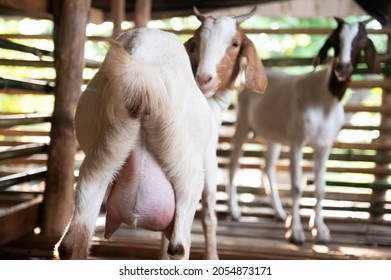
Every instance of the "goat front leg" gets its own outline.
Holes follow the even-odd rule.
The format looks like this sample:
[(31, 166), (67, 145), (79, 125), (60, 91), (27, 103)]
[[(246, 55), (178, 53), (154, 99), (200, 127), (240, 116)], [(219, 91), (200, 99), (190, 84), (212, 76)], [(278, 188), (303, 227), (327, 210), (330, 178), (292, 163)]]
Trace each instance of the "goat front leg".
[(302, 145), (296, 145), (292, 144), (290, 153), (291, 155), (290, 161), (291, 183), (292, 190), (291, 188), (293, 202), (292, 207), (292, 211), (290, 219), (287, 219), (288, 229), (287, 236), (289, 239), (289, 241), (295, 244), (302, 244), (305, 240), (305, 236), (301, 220), (300, 213), (300, 202), (302, 195), (302, 189), (301, 185), (302, 181), (302, 171), (301, 162), (303, 154), (302, 149)]
[(216, 204), (216, 200), (217, 184), (216, 179), (218, 168), (217, 163), (217, 159), (214, 145), (211, 153), (208, 153), (209, 157), (205, 164), (206, 169), (205, 184), (202, 194), (202, 224), (204, 232), (205, 244), (205, 259), (218, 259), (216, 234), (217, 228), (217, 219), (215, 209)]
[(324, 221), (322, 214), (322, 202), (325, 196), (324, 185), (325, 187), (325, 181), (324, 176), (326, 172), (326, 163), (329, 156), (330, 151), (330, 147), (319, 147), (314, 149), (314, 157), (315, 179), (315, 191), (317, 202), (316, 200), (315, 210), (313, 215), (310, 220), (310, 227), (312, 230), (312, 235), (316, 237), (316, 242), (322, 243), (326, 243), (330, 241), (330, 232)]
[(263, 176), (263, 183), (267, 194), (271, 197), (271, 201), (273, 208), (275, 212), (275, 216), (278, 220), (285, 221), (287, 215), (282, 205), (278, 190), (276, 170), (276, 164), (280, 154), (281, 148), (281, 144), (269, 141), (267, 144), (267, 148), (265, 156), (265, 171), (267, 176)]

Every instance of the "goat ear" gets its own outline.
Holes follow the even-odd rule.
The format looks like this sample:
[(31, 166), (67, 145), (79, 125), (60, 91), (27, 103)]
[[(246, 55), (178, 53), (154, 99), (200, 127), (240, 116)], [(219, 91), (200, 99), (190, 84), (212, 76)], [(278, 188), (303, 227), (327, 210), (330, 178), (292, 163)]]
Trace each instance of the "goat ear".
[(343, 19), (338, 17), (334, 17), (334, 18), (336, 21), (338, 25), (339, 26), (343, 24), (344, 22), (344, 20)]
[(314, 68), (320, 64), (322, 64), (326, 58), (327, 56), (328, 51), (332, 46), (332, 42), (330, 38), (328, 38), (320, 50), (318, 54), (315, 58), (313, 62), (313, 64)]
[(364, 49), (366, 63), (367, 63), (369, 70), (375, 73), (380, 73), (381, 68), (380, 65), (379, 57), (373, 43), (371, 39), (367, 38), (367, 43)]
[(265, 70), (261, 61), (258, 56), (254, 45), (251, 40), (246, 37), (245, 38), (242, 45), (242, 49), (241, 56), (246, 57), (247, 61), (247, 64), (245, 76), (245, 84), (248, 89), (256, 92), (263, 93), (266, 89), (268, 82)]
[(189, 57), (193, 73), (195, 73), (198, 67), (198, 63), (197, 62), (195, 46), (194, 37), (191, 37), (189, 40), (184, 43), (184, 46)]

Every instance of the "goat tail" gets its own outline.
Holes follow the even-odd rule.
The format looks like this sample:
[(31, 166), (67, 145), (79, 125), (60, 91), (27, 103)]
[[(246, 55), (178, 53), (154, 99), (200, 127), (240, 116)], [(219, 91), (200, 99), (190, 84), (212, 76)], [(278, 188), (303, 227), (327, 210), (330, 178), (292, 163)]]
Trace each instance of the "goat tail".
[[(107, 115), (110, 119), (119, 117), (120, 118), (125, 117), (120, 113), (124, 113), (133, 118), (138, 118), (146, 114), (153, 116), (158, 115), (159, 108), (164, 108), (165, 98), (167, 98), (166, 89), (163, 82), (154, 75), (153, 67), (141, 63), (136, 60), (123, 48), (121, 44), (115, 41), (110, 41), (110, 48), (99, 71), (103, 74), (103, 85), (102, 96), (105, 106)], [(121, 108), (126, 110), (121, 112)]]

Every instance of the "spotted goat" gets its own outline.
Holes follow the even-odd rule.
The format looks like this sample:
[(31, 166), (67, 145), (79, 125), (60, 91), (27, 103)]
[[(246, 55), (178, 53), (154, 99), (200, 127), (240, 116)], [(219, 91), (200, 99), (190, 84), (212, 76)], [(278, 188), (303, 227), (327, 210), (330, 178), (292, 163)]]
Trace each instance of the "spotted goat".
[(361, 51), (364, 51), (366, 63), (371, 71), (378, 73), (380, 69), (378, 57), (372, 41), (367, 36), (364, 22), (349, 24), (339, 18), (335, 18), (338, 25), (329, 37), (314, 60), (314, 68), (326, 59), (328, 50), (334, 47), (334, 59), (328, 67), (299, 76), (293, 76), (281, 72), (267, 71), (269, 86), (263, 95), (256, 94), (250, 89), (245, 89), (239, 94), (237, 118), (229, 167), (229, 181), (228, 188), (230, 213), (234, 219), (240, 219), (241, 213), (238, 203), (237, 190), (234, 180), (239, 158), (242, 153), (242, 146), (250, 131), (257, 137), (265, 138), (267, 149), (265, 156), (265, 168), (264, 185), (271, 198), (276, 217), (285, 221), (287, 215), (281, 203), (278, 191), (275, 166), (279, 157), (282, 143), (290, 145), (290, 171), (293, 202), (291, 215), (287, 221), (288, 230), (287, 237), (291, 242), (299, 244), (305, 242), (305, 237), (299, 213), (299, 207), (302, 194), (302, 174), (301, 161), (303, 157), (302, 148), (307, 145), (313, 147), (314, 152), (315, 194), (317, 200), (314, 213), (310, 220), (310, 227), (317, 242), (328, 242), (330, 238), (330, 232), (324, 221), (322, 214), (322, 201), (325, 195), (324, 187), (325, 183), (326, 162), (329, 156), (333, 142), (344, 122), (344, 111), (341, 101), (349, 84), (353, 72), (357, 66)]

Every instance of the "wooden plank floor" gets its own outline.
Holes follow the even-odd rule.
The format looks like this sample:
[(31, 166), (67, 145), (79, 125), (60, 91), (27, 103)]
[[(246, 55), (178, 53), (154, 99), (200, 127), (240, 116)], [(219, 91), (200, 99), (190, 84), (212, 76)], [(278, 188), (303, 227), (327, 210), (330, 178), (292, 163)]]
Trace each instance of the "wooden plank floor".
[[(378, 223), (370, 222), (365, 220), (329, 218), (325, 219), (331, 230), (332, 240), (328, 245), (314, 243), (307, 227), (306, 229), (307, 241), (301, 246), (288, 243), (284, 238), (285, 232), (284, 223), (277, 221), (269, 215), (260, 215), (260, 217), (244, 217), (240, 222), (230, 221), (223, 212), (219, 212), (219, 223), (217, 235), (219, 255), (221, 260), (238, 259), (282, 259), (286, 260), (293, 259), (335, 259), (339, 260), (350, 259), (391, 259), (391, 223), (387, 222)], [(98, 219), (96, 234), (92, 242), (91, 253), (91, 259), (141, 259), (146, 260), (159, 259), (160, 249), (160, 233), (132, 229), (127, 226), (123, 226), (108, 240), (103, 239), (104, 225), (104, 217)], [(53, 246), (57, 240), (43, 237), (39, 235), (29, 235), (0, 247), (0, 259), (50, 259)], [(203, 259), (204, 242), (201, 224), (197, 214), (192, 231), (192, 242), (191, 259)], [(308, 217), (304, 217), (303, 222), (308, 223)]]
[[(313, 189), (310, 185), (305, 188), (303, 206), (307, 206), (302, 211), (307, 240), (303, 245), (299, 246), (287, 242), (285, 238), (285, 224), (273, 218), (271, 208), (263, 187), (246, 187), (238, 188), (243, 217), (239, 222), (230, 220), (227, 213), (227, 196), (224, 190), (220, 185), (218, 192), (216, 209), (219, 221), (217, 235), (219, 257), (224, 260), (233, 259), (376, 259), (391, 259), (391, 221), (389, 213), (387, 219), (379, 222), (368, 220), (367, 207), (354, 206), (369, 201), (369, 195), (366, 191), (356, 194), (340, 192), (329, 188), (326, 198), (327, 205), (336, 207), (328, 207), (324, 212), (326, 222), (331, 232), (331, 242), (327, 245), (314, 243), (307, 225), (313, 204)], [(159, 259), (160, 253), (160, 233), (141, 230), (136, 230), (124, 225), (108, 240), (103, 239), (104, 227), (104, 214), (97, 221), (96, 233), (91, 245), (91, 259), (140, 259), (144, 260)], [(38, 235), (30, 234), (0, 247), (0, 259), (50, 259), (54, 245), (59, 238), (49, 238)], [(198, 210), (192, 230), (192, 240), (191, 259), (203, 259), (204, 245), (203, 233)], [(291, 201), (287, 187), (282, 183), (280, 191), (285, 208), (290, 210)], [(254, 185), (259, 185), (259, 173), (255, 176), (245, 173), (243, 185), (250, 183)], [(342, 206), (348, 201), (349, 207)], [(246, 197), (250, 196), (250, 201)], [(387, 202), (389, 204), (389, 195)]]

